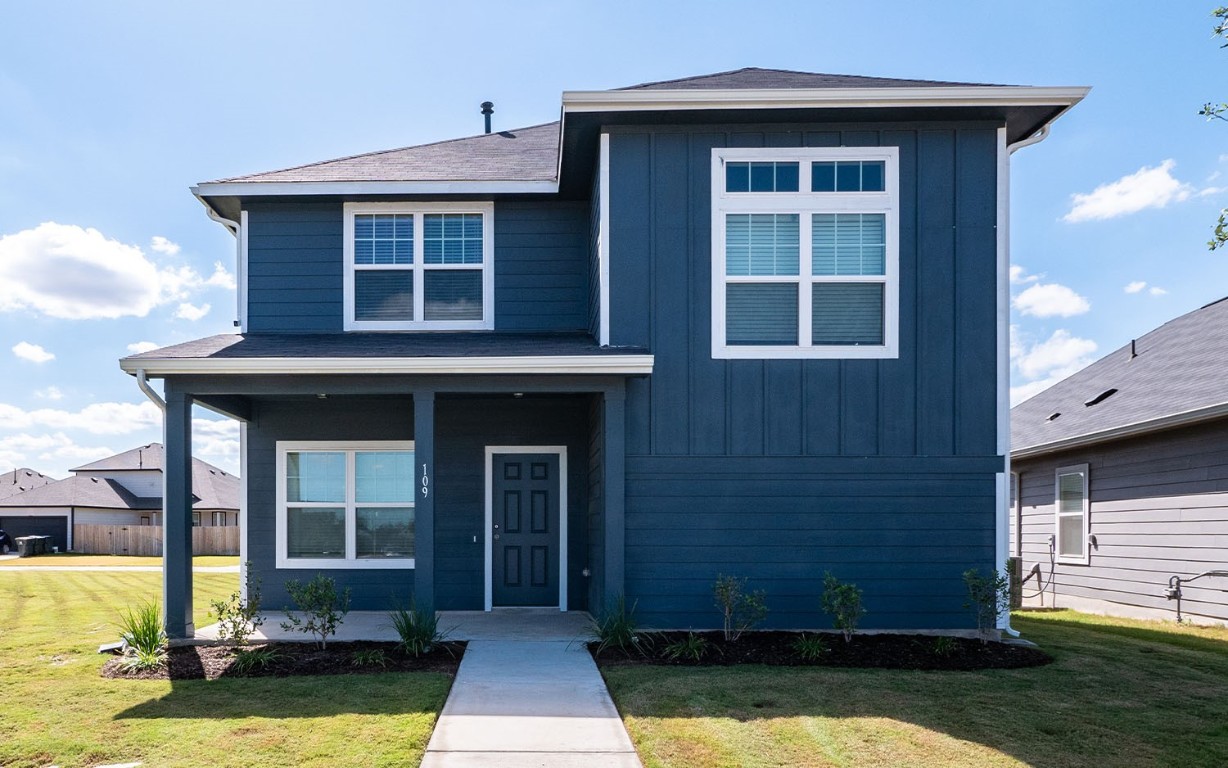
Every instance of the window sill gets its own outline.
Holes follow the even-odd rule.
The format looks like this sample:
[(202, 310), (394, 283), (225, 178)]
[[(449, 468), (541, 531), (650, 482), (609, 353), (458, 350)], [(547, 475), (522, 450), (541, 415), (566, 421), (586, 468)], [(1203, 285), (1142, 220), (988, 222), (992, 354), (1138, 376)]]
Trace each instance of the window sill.
[(896, 359), (900, 356), (895, 346), (836, 346), (814, 347), (766, 346), (734, 346), (714, 344), (712, 351), (712, 359)]
[(355, 570), (378, 569), (415, 569), (415, 558), (378, 558), (347, 560), (343, 559), (292, 559), (279, 557), (276, 561), (276, 568), (280, 570), (299, 570), (303, 569), (324, 570)]

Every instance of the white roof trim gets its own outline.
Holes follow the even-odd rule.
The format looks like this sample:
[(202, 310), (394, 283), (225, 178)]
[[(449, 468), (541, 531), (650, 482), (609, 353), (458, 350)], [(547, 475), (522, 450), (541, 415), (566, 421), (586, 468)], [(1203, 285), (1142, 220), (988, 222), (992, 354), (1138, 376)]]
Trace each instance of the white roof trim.
[(1090, 88), (1078, 87), (988, 86), (948, 86), (944, 87), (886, 87), (795, 89), (676, 89), (609, 91), (564, 91), (563, 96), (564, 112), (743, 109), (907, 107), (1010, 106), (1074, 105), (1086, 96)]
[(284, 181), (280, 182), (251, 180), (201, 183), (191, 188), (192, 193), (198, 197), (245, 196), (356, 195), (463, 194), (554, 193), (558, 191), (558, 181), (326, 181), (304, 182)]
[(1084, 446), (1109, 440), (1135, 436), (1155, 431), (1189, 425), (1221, 417), (1228, 416), (1228, 403), (1219, 404), (1134, 423), (1045, 443), (1038, 444), (1011, 451), (1011, 460), (1029, 458)]
[(260, 374), (283, 375), (326, 374), (600, 374), (645, 375), (653, 373), (654, 355), (571, 355), (564, 356), (445, 357), (313, 358), (125, 358), (120, 360), (121, 369), (131, 374), (142, 368), (150, 376), (192, 374)]

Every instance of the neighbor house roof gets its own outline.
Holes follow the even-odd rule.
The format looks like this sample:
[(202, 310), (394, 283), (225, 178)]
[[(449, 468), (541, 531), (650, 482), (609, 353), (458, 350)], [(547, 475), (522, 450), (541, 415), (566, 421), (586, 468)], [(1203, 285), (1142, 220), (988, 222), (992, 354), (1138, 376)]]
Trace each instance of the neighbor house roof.
[(1222, 299), (1168, 322), (1011, 409), (1012, 456), (1020, 458), (1228, 415), (1228, 299)]
[[(218, 509), (237, 510), (239, 499), (239, 478), (213, 465), (194, 457), (192, 458), (194, 509)], [(164, 449), (162, 444), (154, 442), (70, 470), (75, 472), (96, 472), (117, 473), (142, 470), (162, 470), (164, 466)], [(153, 500), (155, 509), (161, 506), (160, 497)]]
[(977, 83), (888, 78), (816, 73), (789, 70), (749, 67), (705, 75), (644, 83), (620, 88), (614, 90), (675, 90), (698, 89), (800, 89), (845, 88), (922, 87), (959, 87), (985, 85)]
[(6, 473), (0, 474), (0, 500), (10, 496), (55, 482), (55, 478), (51, 478), (36, 471), (26, 468), (18, 468)]
[(74, 476), (0, 500), (0, 508), (88, 507), (106, 509), (137, 510), (156, 510), (161, 508), (161, 500), (157, 498), (141, 498), (134, 495), (116, 481), (108, 478)]

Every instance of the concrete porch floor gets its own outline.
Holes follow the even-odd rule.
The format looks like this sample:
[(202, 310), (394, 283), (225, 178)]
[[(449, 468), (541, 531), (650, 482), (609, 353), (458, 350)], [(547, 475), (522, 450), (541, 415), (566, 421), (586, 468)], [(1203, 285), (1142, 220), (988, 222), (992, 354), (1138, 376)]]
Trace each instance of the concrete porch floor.
[[(497, 608), (491, 611), (443, 611), (439, 613), (439, 628), (449, 640), (587, 641), (590, 637), (591, 616), (585, 611), (562, 612), (554, 608)], [(399, 639), (387, 612), (371, 611), (351, 611), (345, 616), (332, 641), (395, 641)], [(264, 623), (252, 637), (251, 642), (272, 641), (312, 641), (311, 635), (284, 630), (281, 625), (287, 618), (283, 611), (264, 612)], [(217, 640), (217, 623), (197, 629), (195, 636), (196, 641)]]

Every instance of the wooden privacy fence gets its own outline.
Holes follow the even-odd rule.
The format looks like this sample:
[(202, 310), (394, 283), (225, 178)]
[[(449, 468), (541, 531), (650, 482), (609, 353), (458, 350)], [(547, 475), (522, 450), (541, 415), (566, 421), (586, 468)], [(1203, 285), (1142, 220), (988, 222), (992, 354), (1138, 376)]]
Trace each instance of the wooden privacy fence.
[[(87, 554), (102, 554), (162, 557), (163, 526), (145, 525), (111, 525), (79, 524), (73, 526), (73, 552)], [(193, 555), (239, 555), (239, 527), (235, 526), (192, 527), (192, 541)]]

